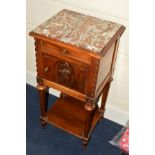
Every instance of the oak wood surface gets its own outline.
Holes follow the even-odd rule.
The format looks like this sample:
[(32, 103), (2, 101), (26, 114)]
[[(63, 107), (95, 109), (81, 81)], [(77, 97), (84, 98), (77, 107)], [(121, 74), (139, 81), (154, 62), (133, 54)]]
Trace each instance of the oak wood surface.
[(45, 85), (49, 87), (51, 87), (60, 91), (62, 91), (62, 92), (71, 96), (73, 96), (78, 99), (84, 101), (86, 101), (86, 95), (83, 94), (74, 90), (61, 85), (50, 81), (45, 79), (42, 79), (44, 84)]
[(47, 53), (47, 54), (56, 56), (60, 58), (60, 57), (68, 60), (70, 59), (74, 61), (77, 60), (75, 61), (83, 62), (87, 64), (90, 64), (90, 56), (87, 54), (81, 52), (77, 52), (72, 49), (73, 50), (71, 50), (67, 48), (63, 48), (60, 46), (53, 44), (43, 41), (42, 44), (41, 50), (43, 53)]
[[(43, 118), (44, 121), (54, 125), (55, 126), (60, 128), (82, 139), (88, 140), (89, 137), (91, 132), (88, 132), (88, 125), (90, 121), (93, 121), (93, 125), (90, 124), (91, 130), (92, 132), (95, 127), (100, 116), (97, 115), (101, 112), (97, 111), (96, 111), (94, 116), (93, 116), (91, 120), (88, 118), (91, 117), (91, 113), (89, 113), (84, 109), (85, 102), (81, 101), (69, 96), (65, 96), (65, 97), (57, 99), (57, 100), (51, 107)], [(84, 135), (85, 130), (87, 131), (86, 135)]]
[[(82, 93), (85, 94), (86, 94), (86, 85), (85, 87), (86, 81), (86, 76), (89, 68), (90, 67), (86, 65), (82, 65), (80, 62), (76, 61), (77, 63), (71, 62), (64, 59), (60, 59), (57, 57), (47, 55), (43, 55), (42, 58), (42, 67), (44, 68), (41, 68), (40, 77), (41, 77), (48, 80), (62, 85)], [(80, 65), (77, 64), (79, 63)]]

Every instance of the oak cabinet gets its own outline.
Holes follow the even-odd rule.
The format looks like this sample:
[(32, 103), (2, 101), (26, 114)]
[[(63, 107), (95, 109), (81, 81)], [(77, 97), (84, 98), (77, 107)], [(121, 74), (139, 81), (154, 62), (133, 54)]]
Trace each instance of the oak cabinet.
[[(64, 9), (30, 32), (30, 34), (35, 40), (36, 61), (38, 90), (40, 99), (40, 107), (41, 113), (40, 120), (43, 127), (45, 127), (47, 123), (51, 124), (68, 132), (82, 139), (83, 146), (86, 147), (90, 136), (98, 121), (102, 119), (104, 114), (106, 101), (113, 76), (118, 47), (120, 38), (125, 29), (125, 27), (119, 24), (87, 15)], [(45, 92), (47, 88), (51, 87), (61, 91), (61, 97), (52, 105), (50, 109), (46, 110)], [(98, 107), (97, 103), (100, 97), (102, 95), (102, 100), (101, 107)]]

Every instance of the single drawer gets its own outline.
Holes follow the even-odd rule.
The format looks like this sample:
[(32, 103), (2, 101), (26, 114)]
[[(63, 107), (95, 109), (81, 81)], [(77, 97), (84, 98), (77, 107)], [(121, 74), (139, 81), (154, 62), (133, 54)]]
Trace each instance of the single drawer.
[(41, 48), (41, 52), (46, 53), (46, 54), (55, 56), (68, 60), (77, 60), (85, 63), (90, 64), (90, 56), (83, 53), (75, 50), (71, 50), (67, 48), (63, 47), (50, 43), (43, 41), (42, 44)]
[(41, 61), (42, 64), (40, 69), (41, 71), (40, 73), (43, 78), (48, 80), (59, 84), (75, 90), (82, 93), (86, 93), (87, 74), (88, 72), (89, 66), (86, 64), (81, 63), (77, 61), (75, 62), (66, 61), (65, 59), (60, 59), (57, 57), (45, 54), (42, 54)]

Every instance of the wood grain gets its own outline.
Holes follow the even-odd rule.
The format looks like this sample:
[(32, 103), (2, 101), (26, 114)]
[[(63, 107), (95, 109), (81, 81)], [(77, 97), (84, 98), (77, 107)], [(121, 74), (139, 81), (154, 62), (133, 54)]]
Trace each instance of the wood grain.
[[(37, 79), (40, 103), (40, 109), (41, 113), (40, 120), (43, 127), (45, 127), (47, 123), (51, 124), (72, 134), (78, 137), (82, 140), (83, 147), (86, 148), (92, 132), (97, 124), (103, 117), (105, 111), (106, 103), (111, 82), (113, 77), (118, 50), (119, 40), (121, 36), (125, 29), (125, 27), (121, 26), (108, 43), (104, 47), (101, 52), (98, 53), (93, 51), (75, 46), (69, 43), (62, 42), (62, 41), (39, 34), (32, 31), (30, 34), (35, 40), (36, 63), (37, 73)], [(53, 88), (61, 91), (61, 96), (52, 106), (47, 112), (46, 110), (45, 89), (47, 88)], [(101, 107), (99, 109), (97, 103), (101, 95), (102, 97)]]

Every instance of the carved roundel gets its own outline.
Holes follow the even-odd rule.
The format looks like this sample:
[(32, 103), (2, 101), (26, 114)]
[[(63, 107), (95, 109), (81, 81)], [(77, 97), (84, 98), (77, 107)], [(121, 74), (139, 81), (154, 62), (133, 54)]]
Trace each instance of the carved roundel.
[(57, 68), (58, 82), (59, 82), (65, 85), (66, 86), (72, 86), (72, 85), (74, 81), (74, 71), (72, 65), (67, 62), (59, 62), (57, 66)]

